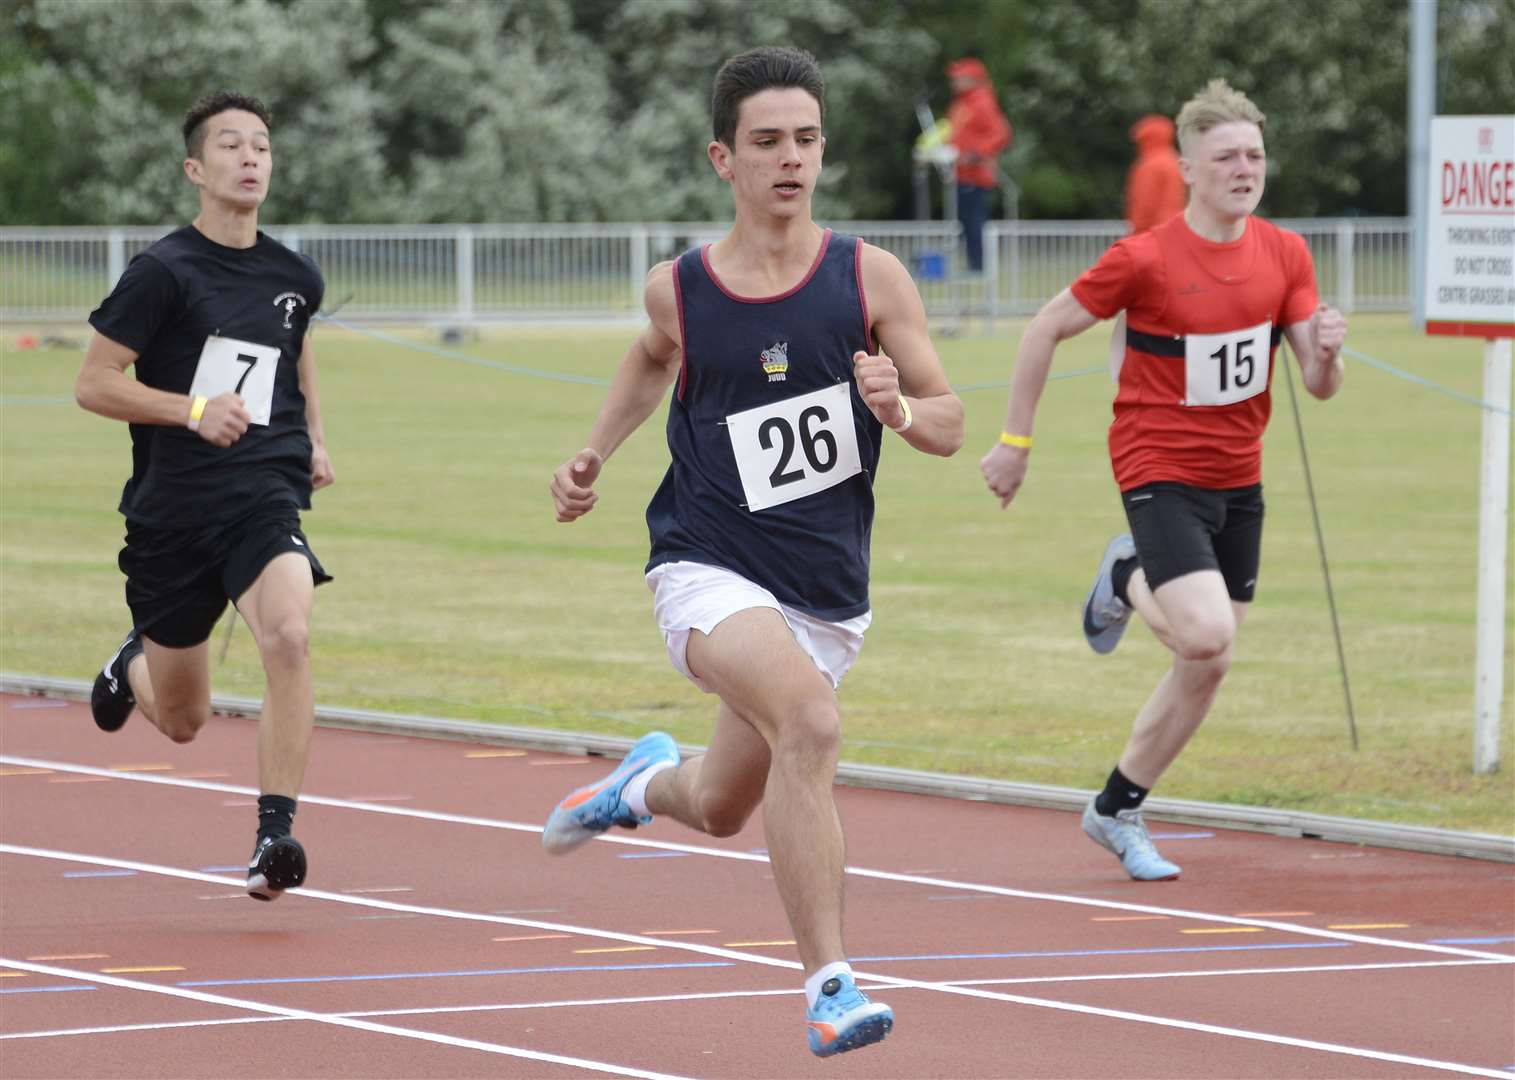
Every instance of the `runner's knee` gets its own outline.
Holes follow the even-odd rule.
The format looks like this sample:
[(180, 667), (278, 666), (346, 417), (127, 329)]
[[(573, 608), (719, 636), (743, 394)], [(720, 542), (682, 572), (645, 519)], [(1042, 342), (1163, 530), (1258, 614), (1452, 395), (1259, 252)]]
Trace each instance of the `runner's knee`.
[(156, 705), (156, 714), (155, 721), (160, 730), (174, 742), (180, 744), (190, 743), (209, 719), (210, 711), (208, 702), (197, 705), (168, 705), (160, 700)]
[(735, 835), (743, 828), (755, 807), (755, 803), (735, 799), (722, 792), (706, 791), (699, 794), (696, 801), (696, 809), (700, 817), (702, 831), (712, 837), (721, 838)]
[(1229, 666), (1229, 650), (1236, 631), (1235, 620), (1226, 613), (1224, 617), (1214, 616), (1199, 616), (1175, 621), (1172, 627), (1175, 650), (1182, 659), (1190, 661), (1218, 661), (1222, 664), (1221, 673)]
[(289, 616), (267, 628), (260, 643), (260, 648), (266, 669), (287, 669), (300, 667), (308, 663), (309, 649), (309, 631), (305, 620), (297, 616)]
[(778, 750), (801, 754), (814, 761), (834, 760), (838, 754), (840, 742), (840, 716), (834, 700), (828, 697), (807, 700), (795, 707), (777, 726)]
[(1228, 646), (1211, 655), (1186, 658), (1185, 680), (1188, 685), (1208, 691), (1212, 690), (1222, 681), (1229, 670), (1233, 653)]

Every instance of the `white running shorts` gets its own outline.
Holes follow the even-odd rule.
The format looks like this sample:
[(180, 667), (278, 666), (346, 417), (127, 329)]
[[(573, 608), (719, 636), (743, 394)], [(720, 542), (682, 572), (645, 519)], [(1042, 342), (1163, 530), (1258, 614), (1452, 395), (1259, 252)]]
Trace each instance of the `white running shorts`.
[(871, 622), (871, 611), (840, 622), (823, 621), (779, 602), (770, 591), (731, 571), (702, 563), (679, 561), (655, 566), (645, 577), (654, 595), (654, 616), (664, 636), (669, 658), (675, 668), (706, 694), (714, 691), (689, 671), (686, 656), (688, 640), (693, 629), (708, 634), (727, 617), (750, 608), (772, 608), (782, 615), (799, 645), (835, 689), (858, 658), (866, 629)]

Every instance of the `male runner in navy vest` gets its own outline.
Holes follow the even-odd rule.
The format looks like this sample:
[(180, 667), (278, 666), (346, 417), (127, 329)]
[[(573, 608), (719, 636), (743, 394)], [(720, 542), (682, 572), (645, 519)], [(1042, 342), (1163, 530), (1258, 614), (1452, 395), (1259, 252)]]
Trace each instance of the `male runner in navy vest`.
[(715, 78), (709, 160), (735, 196), (735, 222), (726, 237), (651, 270), (644, 295), (651, 322), (622, 361), (585, 448), (556, 470), (551, 485), (558, 521), (573, 522), (596, 504), (594, 485), (608, 456), (653, 412), (674, 383), (666, 432), (673, 462), (646, 512), (653, 545), (646, 575), (673, 666), (720, 702), (707, 754), (681, 762), (668, 734), (648, 734), (608, 778), (568, 795), (548, 819), (542, 839), (548, 852), (565, 852), (614, 825), (635, 827), (662, 813), (711, 836), (734, 835), (761, 802), (770, 862), (806, 975), (809, 1048), (822, 1057), (876, 1042), (892, 1027), (892, 1011), (858, 992), (842, 944), (843, 836), (832, 793), (841, 733), (835, 688), (858, 654), (869, 619), (868, 568), (874, 482), (886, 426), (917, 450), (947, 456), (962, 445), (964, 417), (927, 336), (923, 304), (908, 273), (892, 255), (814, 224), (810, 199), (822, 162), (823, 81), (813, 56), (788, 48), (762, 48), (728, 59)]
[(248, 873), (248, 893), (269, 901), (306, 880), (306, 855), (290, 833), (314, 718), (307, 632), (314, 585), (329, 580), (301, 530), (298, 510), (309, 507), (311, 492), (334, 480), (322, 427), (308, 326), (323, 299), (324, 282), (313, 262), (257, 231), (258, 211), (267, 194), (272, 167), (268, 111), (258, 100), (223, 90), (196, 101), (184, 119), (185, 175), (199, 189), (200, 211), (192, 224), (162, 238), (134, 258), (109, 296), (91, 316), (93, 335), (76, 383), (76, 397), (83, 408), (130, 424), (134, 468), (119, 503), (128, 525), (119, 559), (134, 627), (95, 680), (91, 702), (94, 720), (106, 732), (121, 728), (134, 706), (178, 744), (192, 740), (211, 714), (207, 639), (229, 598), (244, 617), (258, 645), (267, 680), (259, 737), (259, 829)]

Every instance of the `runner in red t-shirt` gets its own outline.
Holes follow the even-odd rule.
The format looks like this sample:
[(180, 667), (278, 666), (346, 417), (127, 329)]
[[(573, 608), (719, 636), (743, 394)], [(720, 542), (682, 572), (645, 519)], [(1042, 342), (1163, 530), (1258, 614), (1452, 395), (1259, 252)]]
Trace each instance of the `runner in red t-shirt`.
[(1174, 656), (1173, 666), (1141, 710), (1117, 767), (1083, 814), (1084, 832), (1119, 857), (1128, 874), (1139, 880), (1173, 880), (1181, 869), (1157, 853), (1141, 820), (1140, 804), (1203, 721), (1230, 664), (1232, 643), (1255, 592), (1262, 529), (1261, 436), (1269, 418), (1272, 362), (1280, 337), (1289, 339), (1308, 391), (1324, 400), (1340, 389), (1346, 322), (1338, 311), (1318, 303), (1312, 260), (1302, 238), (1253, 216), (1264, 186), (1263, 114), (1243, 95), (1217, 79), (1183, 107), (1178, 118), (1181, 169), (1191, 193), (1186, 211), (1161, 227), (1118, 241), (1095, 265), (1045, 306), (1028, 327), (1018, 348), (1005, 433), (980, 463), (989, 488), (1007, 507), (1026, 477), (1035, 411), (1058, 343), (1124, 311), (1111, 352), (1119, 387), (1109, 437), (1112, 465), (1131, 529), (1109, 543), (1084, 608), (1083, 630), (1096, 653), (1114, 649), (1134, 608)]

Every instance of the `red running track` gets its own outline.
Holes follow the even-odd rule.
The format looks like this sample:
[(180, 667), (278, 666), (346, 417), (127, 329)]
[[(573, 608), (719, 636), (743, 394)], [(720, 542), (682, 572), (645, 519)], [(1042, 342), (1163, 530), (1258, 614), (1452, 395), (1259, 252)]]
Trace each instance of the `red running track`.
[(884, 1044), (823, 1061), (807, 1053), (795, 953), (764, 857), (759, 820), (731, 840), (710, 840), (664, 822), (597, 841), (563, 859), (542, 854), (537, 829), (557, 797), (609, 769), (606, 760), (319, 729), (295, 830), (312, 858), (308, 887), (267, 905), (248, 900), (241, 887), (254, 833), (255, 723), (218, 717), (189, 747), (173, 746), (136, 716), (114, 737), (98, 733), (81, 704), (3, 695), (0, 714), (0, 1077), (563, 1077), (588, 1075), (715, 1077), (1296, 1077), (1515, 1076), (1515, 867), (1506, 864), (1155, 823), (1153, 834), (1186, 871), (1178, 883), (1132, 883), (1067, 813), (848, 788), (836, 793), (849, 838), (848, 945), (864, 986), (895, 1009), (897, 1028)]

